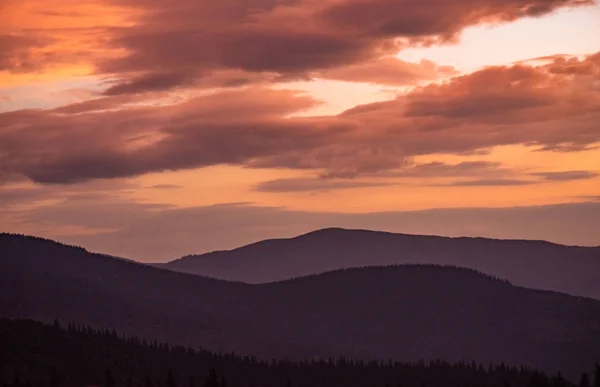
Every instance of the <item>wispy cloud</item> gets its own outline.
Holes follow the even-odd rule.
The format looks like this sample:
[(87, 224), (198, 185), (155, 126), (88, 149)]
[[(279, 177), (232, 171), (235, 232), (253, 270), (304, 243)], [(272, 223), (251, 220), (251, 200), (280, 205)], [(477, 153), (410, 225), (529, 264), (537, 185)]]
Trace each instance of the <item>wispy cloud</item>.
[(546, 180), (553, 181), (567, 181), (578, 180), (591, 179), (600, 176), (600, 174), (592, 171), (578, 170), (573, 171), (544, 172), (531, 173), (530, 175), (540, 177)]

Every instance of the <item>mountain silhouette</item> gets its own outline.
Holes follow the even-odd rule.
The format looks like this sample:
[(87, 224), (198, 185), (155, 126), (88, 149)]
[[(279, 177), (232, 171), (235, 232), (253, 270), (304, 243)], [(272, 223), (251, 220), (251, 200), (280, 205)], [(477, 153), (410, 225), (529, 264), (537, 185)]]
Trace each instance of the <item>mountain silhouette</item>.
[[(574, 387), (557, 374), (551, 375), (523, 367), (508, 367), (502, 364), (493, 365), (470, 362), (449, 363), (441, 361), (407, 363), (391, 362), (378, 362), (342, 359), (312, 359), (305, 361), (259, 361), (251, 357), (238, 357), (227, 354), (216, 354), (205, 350), (145, 340), (134, 337), (122, 337), (113, 331), (95, 329), (74, 322), (62, 327), (58, 322), (47, 324), (27, 319), (0, 319), (0, 384), (4, 387), (29, 387), (33, 386), (56, 387), (93, 386), (161, 386), (166, 379), (165, 387), (201, 386), (208, 387), (244, 386), (280, 387), (287, 386), (354, 387), (378, 386), (428, 387), (455, 387), (474, 386), (497, 387)], [(592, 387), (587, 383), (578, 387)]]
[(37, 238), (3, 234), (0, 238), (0, 316), (30, 318), (43, 321), (70, 321), (177, 344), (200, 346), (211, 350), (255, 355), (261, 358), (304, 358), (338, 357), (414, 361), (420, 359), (469, 360), (517, 365), (523, 364), (553, 372), (559, 369), (573, 378), (592, 367), (600, 357), (600, 301), (552, 292), (526, 289), (469, 269), (428, 265), (414, 265), (347, 269), (280, 282), (257, 285), (230, 282), (175, 272), (89, 252), (84, 249)]
[(509, 280), (516, 285), (600, 299), (600, 247), (576, 247), (559, 245), (542, 241), (510, 240), (499, 240), (480, 238), (456, 238), (399, 234), (361, 230), (324, 229), (293, 238), (267, 240), (228, 251), (218, 251), (201, 255), (190, 255), (159, 266), (169, 269), (221, 279), (251, 283), (263, 283), (277, 281), (345, 268), (399, 264), (428, 264), (451, 265), (469, 268)]

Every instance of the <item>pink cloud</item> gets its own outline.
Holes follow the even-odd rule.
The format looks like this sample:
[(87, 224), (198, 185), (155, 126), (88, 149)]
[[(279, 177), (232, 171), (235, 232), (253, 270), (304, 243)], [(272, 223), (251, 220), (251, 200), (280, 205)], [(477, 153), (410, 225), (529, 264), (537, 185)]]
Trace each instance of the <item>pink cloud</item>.
[(186, 102), (163, 106), (141, 106), (132, 103), (143, 101), (129, 95), (108, 96), (51, 110), (26, 110), (0, 114), (0, 171), (10, 174), (21, 174), (39, 182), (68, 182), (98, 178), (133, 176), (144, 173), (225, 164), (239, 165), (256, 168), (272, 167), (314, 170), (326, 177), (344, 178), (402, 170), (409, 167), (412, 156), (445, 153), (474, 153), (499, 145), (524, 144), (542, 149), (577, 150), (593, 147), (600, 139), (597, 123), (600, 119), (600, 91), (595, 87), (600, 75), (600, 54), (567, 63), (560, 59), (543, 66), (494, 67), (421, 88), (392, 100), (354, 108), (337, 116), (309, 117), (288, 117), (293, 114), (316, 106), (319, 102), (304, 94), (287, 90), (274, 90), (257, 86), (205, 95)]

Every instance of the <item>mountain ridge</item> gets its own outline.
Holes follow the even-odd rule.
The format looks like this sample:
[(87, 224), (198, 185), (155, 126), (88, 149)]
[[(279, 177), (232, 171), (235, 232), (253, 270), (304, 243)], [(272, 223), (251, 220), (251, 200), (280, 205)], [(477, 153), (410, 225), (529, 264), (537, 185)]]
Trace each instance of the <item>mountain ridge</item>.
[(290, 358), (295, 359), (333, 357), (411, 361), (422, 359), (471, 360), (519, 365), (524, 364), (554, 372), (558, 368), (573, 376), (592, 366), (600, 357), (600, 301), (558, 293), (521, 288), (470, 269), (427, 265), (405, 265), (386, 267), (352, 268), (275, 283), (250, 285), (179, 273), (90, 253), (80, 249), (19, 237), (2, 236), (0, 242), (0, 314), (6, 317), (20, 317), (46, 321), (72, 321), (178, 344), (200, 346), (213, 350), (255, 355), (261, 358)]
[(250, 243), (230, 249), (222, 249), (209, 251), (204, 253), (193, 254), (187, 254), (181, 257), (162, 263), (157, 265), (163, 265), (172, 263), (190, 258), (212, 258), (212, 255), (218, 253), (225, 253), (268, 243), (276, 243), (280, 241), (286, 241), (306, 238), (314, 235), (318, 235), (333, 232), (350, 232), (370, 234), (381, 234), (394, 235), (408, 237), (417, 237), (434, 238), (450, 240), (485, 240), (490, 241), (538, 243), (571, 248), (600, 249), (600, 245), (594, 246), (567, 245), (540, 239), (523, 239), (497, 238), (462, 236), (444, 236), (432, 234), (420, 234), (400, 233), (385, 231), (362, 229), (333, 227), (319, 229), (291, 237), (274, 238), (270, 238)]
[(197, 255), (189, 255), (157, 266), (177, 271), (246, 283), (267, 283), (349, 267), (380, 266), (395, 264), (427, 263), (467, 267), (492, 275), (510, 280), (514, 284), (526, 287), (548, 290), (600, 299), (600, 281), (592, 274), (600, 271), (600, 247), (567, 246), (545, 241), (538, 241), (482, 238), (476, 237), (446, 237), (391, 233), (367, 230), (351, 230), (336, 228), (330, 228), (315, 231), (291, 238), (271, 239), (257, 242), (231, 250), (223, 250)]

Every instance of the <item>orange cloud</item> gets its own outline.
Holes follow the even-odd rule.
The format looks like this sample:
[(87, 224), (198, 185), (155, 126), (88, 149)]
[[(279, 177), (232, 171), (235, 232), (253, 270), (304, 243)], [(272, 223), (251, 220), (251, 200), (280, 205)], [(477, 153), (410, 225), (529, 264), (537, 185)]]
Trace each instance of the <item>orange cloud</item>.
[(442, 84), (434, 84), (416, 89), (393, 100), (354, 108), (337, 116), (309, 117), (288, 117), (294, 113), (314, 107), (318, 102), (303, 94), (291, 91), (252, 87), (204, 95), (183, 103), (161, 106), (145, 106), (143, 97), (124, 95), (108, 96), (51, 110), (26, 110), (0, 114), (0, 172), (24, 175), (38, 182), (68, 182), (98, 178), (133, 176), (149, 172), (183, 169), (222, 164), (240, 165), (255, 168), (288, 168), (318, 171), (323, 177), (349, 178), (359, 175), (374, 175), (407, 169), (413, 156), (444, 153), (474, 153), (499, 145), (524, 144), (547, 150), (579, 150), (595, 146), (600, 140), (597, 124), (600, 120), (600, 92), (596, 86), (600, 76), (600, 54), (595, 54), (581, 60), (559, 58), (546, 65), (535, 67), (521, 65), (489, 68), (467, 75), (456, 77)]
[(111, 49), (107, 43), (111, 35), (111, 28), (130, 26), (136, 14), (134, 10), (118, 7), (101, 0), (86, 0), (82, 1), (66, 0), (4, 0), (0, 14), (0, 85), (11, 85), (28, 83), (34, 80), (64, 78), (73, 75), (85, 75), (93, 72), (97, 62), (104, 58), (109, 58), (122, 55), (121, 51)]
[[(252, 73), (277, 73), (285, 77), (307, 76), (315, 72), (323, 72), (333, 78), (396, 84), (403, 78), (412, 83), (414, 79), (447, 70), (426, 63), (419, 69), (384, 58), (410, 42), (425, 43), (451, 41), (466, 27), (482, 23), (508, 22), (520, 18), (544, 15), (562, 7), (573, 7), (593, 4), (593, 0), (535, 0), (431, 1), (424, 3), (405, 0), (340, 0), (283, 2), (279, 0), (199, 2), (139, 0), (18, 0), (8, 0), (4, 6), (0, 34), (0, 69), (10, 72), (41, 72), (67, 65), (84, 64), (97, 73), (118, 78), (122, 82), (112, 87), (110, 93), (153, 91), (189, 85), (206, 76), (207, 71), (240, 70)], [(371, 79), (367, 73), (376, 69), (381, 74)]]

